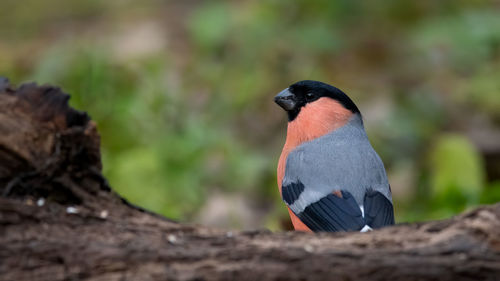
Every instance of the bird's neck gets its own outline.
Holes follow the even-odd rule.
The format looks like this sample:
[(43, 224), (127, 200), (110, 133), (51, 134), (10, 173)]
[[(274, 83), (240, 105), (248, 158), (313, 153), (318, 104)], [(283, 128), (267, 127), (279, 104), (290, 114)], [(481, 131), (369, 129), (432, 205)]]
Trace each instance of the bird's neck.
[(293, 150), (298, 146), (304, 143), (325, 135), (347, 124), (354, 113), (344, 107), (338, 102), (329, 98), (321, 98), (316, 101), (308, 104), (303, 107), (297, 117), (293, 121), (288, 122), (287, 135), (286, 141), (282, 151), (278, 165), (278, 184), (281, 193), (281, 184), (284, 174), (287, 156)]
[(303, 107), (297, 117), (292, 121), (288, 123), (286, 143), (284, 147), (291, 147), (292, 149), (303, 143), (317, 138), (327, 134), (345, 125), (353, 115), (351, 111), (342, 106), (339, 102), (329, 98), (320, 98), (320, 99)]

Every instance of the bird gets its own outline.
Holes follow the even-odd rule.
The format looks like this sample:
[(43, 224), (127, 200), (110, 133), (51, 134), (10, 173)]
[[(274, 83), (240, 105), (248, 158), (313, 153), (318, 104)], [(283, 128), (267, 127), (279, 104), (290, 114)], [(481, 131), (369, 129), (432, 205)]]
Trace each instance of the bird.
[(373, 148), (366, 133), (360, 111), (353, 101), (340, 89), (322, 82), (310, 80), (295, 82), (275, 96), (274, 101), (287, 112), (288, 119), (286, 140), (278, 162), (277, 173), (278, 186), (281, 197), (288, 209), (294, 229), (298, 231), (319, 232), (359, 231), (364, 232), (394, 224), (394, 211), (391, 190), (382, 160)]

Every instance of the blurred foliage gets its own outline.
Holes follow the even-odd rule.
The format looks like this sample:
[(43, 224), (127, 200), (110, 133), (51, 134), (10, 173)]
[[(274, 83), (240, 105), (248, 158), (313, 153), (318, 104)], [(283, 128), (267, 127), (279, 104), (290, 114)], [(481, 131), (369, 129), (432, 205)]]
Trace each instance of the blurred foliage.
[[(30, 80), (58, 85), (72, 95), (71, 105), (90, 113), (101, 133), (104, 173), (118, 192), (135, 203), (173, 218), (200, 221), (205, 214), (215, 212), (208, 207), (215, 194), (231, 194), (250, 204), (242, 211), (252, 218), (237, 217), (237, 208), (214, 204), (228, 215), (220, 218), (222, 225), (245, 228), (264, 227), (275, 229), (286, 227), (287, 215), (276, 189), (275, 168), (286, 133), (286, 116), (272, 101), (274, 94), (297, 80), (312, 79), (331, 83), (346, 91), (361, 108), (370, 139), (386, 165), (394, 195), (398, 222), (448, 217), (476, 204), (500, 201), (500, 172), (493, 167), (499, 167), (500, 143), (500, 6), (493, 1), (350, 1), (302, 0), (293, 2), (282, 0), (254, 1), (120, 1), (4, 0), (0, 12), (0, 75), (8, 76), (15, 84)], [(483, 133), (493, 137), (485, 141)]]
[(452, 214), (458, 212), (468, 206), (474, 205), (478, 203), (484, 184), (484, 168), (479, 153), (471, 143), (464, 137), (457, 135), (443, 135), (437, 140), (434, 148), (431, 152), (431, 159), (430, 159), (432, 195), (434, 203), (439, 207), (439, 212)]

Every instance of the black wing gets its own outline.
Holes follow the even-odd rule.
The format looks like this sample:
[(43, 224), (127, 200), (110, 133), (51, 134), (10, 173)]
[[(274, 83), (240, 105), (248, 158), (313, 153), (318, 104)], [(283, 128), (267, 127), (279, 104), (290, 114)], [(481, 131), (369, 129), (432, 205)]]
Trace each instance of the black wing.
[[(295, 213), (300, 220), (313, 231), (329, 231), (333, 232), (340, 231), (353, 231), (362, 229), (365, 224), (360, 208), (350, 193), (346, 191), (341, 191), (341, 197), (333, 194), (329, 194), (318, 201), (309, 205), (301, 213)], [(289, 206), (296, 200), (304, 190), (303, 184), (300, 182), (293, 183), (283, 187), (282, 192), (282, 198)]]
[(330, 194), (305, 208), (301, 213), (296, 214), (302, 222), (308, 226), (312, 231), (330, 231), (334, 232), (341, 231), (360, 231), (365, 225), (365, 223), (360, 209), (355, 200), (349, 192), (342, 191), (342, 199), (334, 194)]
[[(346, 191), (341, 191), (341, 196), (332, 193), (309, 205), (300, 213), (294, 213), (301, 221), (313, 231), (328, 231), (332, 232), (343, 231), (360, 231), (366, 224), (372, 228), (379, 228), (383, 226), (394, 224), (394, 217), (392, 204), (382, 193), (370, 190), (366, 194), (364, 200), (364, 206), (365, 214), (364, 218), (359, 206), (352, 195)], [(293, 204), (304, 190), (304, 185), (300, 182), (296, 182), (283, 187), (282, 194), (283, 200), (289, 205)]]

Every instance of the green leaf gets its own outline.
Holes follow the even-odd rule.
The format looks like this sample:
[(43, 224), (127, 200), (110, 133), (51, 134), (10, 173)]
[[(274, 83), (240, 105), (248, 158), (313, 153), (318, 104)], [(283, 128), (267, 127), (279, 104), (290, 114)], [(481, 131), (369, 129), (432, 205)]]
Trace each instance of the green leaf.
[(434, 196), (442, 200), (442, 205), (460, 205), (477, 203), (479, 197), (482, 191), (484, 183), (484, 166), (482, 158), (476, 148), (464, 136), (450, 134), (446, 134), (439, 137), (436, 145), (431, 153), (431, 175), (432, 191)]

